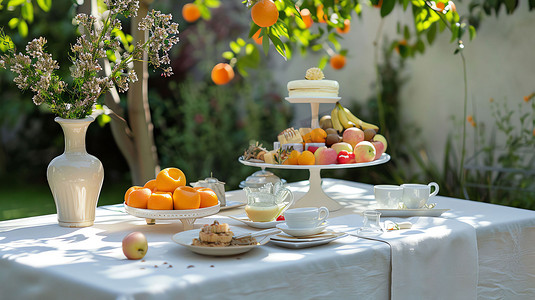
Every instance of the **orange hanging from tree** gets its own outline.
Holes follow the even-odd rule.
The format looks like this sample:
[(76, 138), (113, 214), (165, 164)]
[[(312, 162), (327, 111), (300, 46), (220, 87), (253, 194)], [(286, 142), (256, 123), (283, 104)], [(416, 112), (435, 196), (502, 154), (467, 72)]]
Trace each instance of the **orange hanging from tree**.
[(228, 64), (226, 63), (219, 63), (212, 69), (211, 76), (213, 82), (218, 85), (222, 85), (226, 84), (231, 81), (234, 77), (235, 76), (233, 68)]
[(183, 6), (182, 11), (183, 18), (188, 22), (191, 23), (197, 21), (200, 17), (201, 15), (200, 10), (196, 4), (192, 3), (188, 3)]
[(345, 66), (346, 62), (346, 57), (340, 54), (336, 54), (331, 57), (330, 62), (331, 67), (336, 70), (341, 69)]
[(254, 23), (260, 27), (268, 27), (274, 25), (277, 21), (279, 16), (279, 12), (276, 6), (273, 1), (269, 0), (261, 0), (254, 5), (251, 10), (251, 16)]

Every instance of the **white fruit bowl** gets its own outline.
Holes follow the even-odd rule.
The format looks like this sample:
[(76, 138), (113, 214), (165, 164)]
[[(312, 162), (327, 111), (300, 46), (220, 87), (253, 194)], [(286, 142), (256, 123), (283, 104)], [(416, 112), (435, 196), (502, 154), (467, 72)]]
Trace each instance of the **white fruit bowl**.
[(220, 204), (218, 201), (218, 204), (214, 206), (203, 208), (188, 210), (161, 210), (143, 209), (131, 207), (125, 204), (124, 205), (125, 211), (129, 214), (137, 217), (146, 219), (147, 224), (151, 225), (156, 223), (156, 220), (179, 220), (182, 222), (184, 230), (188, 230), (193, 229), (193, 225), (196, 219), (216, 214), (220, 211)]

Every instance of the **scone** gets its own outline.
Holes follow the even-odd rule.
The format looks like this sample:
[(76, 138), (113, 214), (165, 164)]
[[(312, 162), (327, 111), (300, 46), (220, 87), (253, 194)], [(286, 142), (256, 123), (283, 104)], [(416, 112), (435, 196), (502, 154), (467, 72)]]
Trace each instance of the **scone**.
[(204, 225), (199, 234), (199, 239), (193, 239), (192, 245), (199, 246), (220, 247), (229, 246), (232, 240), (233, 236), (233, 232), (229, 230), (229, 226), (225, 223), (221, 224), (216, 220), (213, 224), (209, 225)]
[(338, 97), (339, 89), (339, 85), (337, 81), (329, 80), (323, 80), (324, 76), (322, 71), (318, 68), (312, 68), (307, 70), (306, 77), (305, 75), (306, 80), (296, 80), (288, 82), (287, 86), (289, 94), (289, 97)]

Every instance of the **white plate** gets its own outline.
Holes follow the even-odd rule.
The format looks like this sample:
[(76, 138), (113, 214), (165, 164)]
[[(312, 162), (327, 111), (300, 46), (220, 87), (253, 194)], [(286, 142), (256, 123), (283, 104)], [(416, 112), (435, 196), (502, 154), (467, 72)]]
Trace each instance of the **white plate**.
[(313, 228), (289, 228), (286, 223), (276, 225), (277, 228), (281, 230), (285, 233), (289, 235), (298, 237), (301, 236), (305, 236), (317, 234), (323, 231), (327, 226), (327, 222), (323, 222), (320, 226)]
[(347, 233), (342, 234), (342, 235), (326, 239), (316, 240), (317, 241), (299, 242), (294, 242), (275, 240), (271, 239), (270, 242), (276, 245), (287, 248), (296, 249), (312, 247), (327, 244), (337, 239), (344, 237), (348, 235)]
[(342, 235), (346, 234), (342, 232), (336, 232), (328, 230), (315, 235), (310, 236), (296, 237), (283, 233), (277, 234), (270, 237), (273, 240), (291, 242), (307, 242), (318, 241), (328, 239)]
[(376, 211), (380, 212), (382, 217), (404, 217), (421, 216), (438, 217), (450, 209), (376, 209)]
[[(182, 232), (176, 234), (172, 236), (173, 241), (180, 245), (181, 245), (198, 254), (213, 256), (227, 256), (239, 254), (247, 252), (258, 246), (265, 245), (269, 240), (268, 236), (258, 240), (258, 245), (231, 246), (227, 247), (213, 247), (193, 246), (191, 241), (195, 238), (198, 238), (200, 229), (195, 229)], [(245, 233), (245, 231), (241, 231), (236, 229), (232, 229), (235, 235)]]
[(249, 166), (264, 168), (287, 169), (323, 169), (340, 169), (360, 167), (365, 167), (377, 165), (382, 164), (388, 162), (391, 158), (389, 154), (383, 153), (379, 159), (369, 162), (361, 163), (341, 164), (319, 165), (284, 165), (276, 164), (260, 163), (243, 160), (243, 155), (239, 157), (238, 161), (243, 164)]
[(246, 215), (239, 215), (237, 216), (230, 216), (228, 217), (238, 221), (239, 221), (251, 227), (263, 229), (271, 228), (275, 228), (277, 224), (281, 224), (285, 222), (286, 221), (281, 221), (261, 222), (254, 222), (249, 219)]
[(232, 208), (234, 208), (246, 205), (246, 203), (237, 201), (226, 201), (226, 205), (220, 207), (220, 210), (224, 210)]
[(125, 211), (129, 214), (137, 217), (149, 219), (164, 220), (187, 219), (194, 219), (211, 215), (218, 213), (220, 210), (220, 204), (218, 203), (217, 205), (209, 207), (196, 209), (186, 210), (163, 210), (143, 209), (131, 207), (125, 204), (124, 205)]

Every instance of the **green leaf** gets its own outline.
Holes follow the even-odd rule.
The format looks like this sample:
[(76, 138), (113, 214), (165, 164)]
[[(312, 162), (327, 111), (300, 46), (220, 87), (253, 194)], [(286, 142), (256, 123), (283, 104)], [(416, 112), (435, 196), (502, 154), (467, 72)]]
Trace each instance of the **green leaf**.
[[(263, 50), (265, 55), (267, 56), (269, 49), (269, 39), (264, 36), (262, 43)], [(268, 34), (268, 30), (266, 29), (262, 29), (262, 33), (267, 34)]]
[(23, 20), (21, 20), (18, 24), (18, 31), (19, 33), (22, 37), (26, 37), (28, 34), (28, 27), (27, 23)]
[(8, 9), (9, 7), (13, 7), (21, 5), (27, 1), (25, 0), (11, 0), (9, 1), (8, 1), (7, 5)]
[(235, 41), (231, 41), (229, 44), (230, 47), (233, 52), (237, 54), (240, 53), (241, 49), (241, 48)]
[(234, 53), (231, 51), (225, 51), (224, 53), (223, 51), (222, 57), (228, 60), (232, 60), (230, 59), (234, 58)]
[(469, 32), (470, 40), (473, 40), (476, 36), (476, 30), (474, 26), (470, 25), (469, 28)]
[(36, 1), (38, 5), (44, 12), (48, 12), (50, 10), (52, 2), (51, 1), (53, 0), (36, 0)]
[(534, 9), (535, 9), (535, 0), (529, 0), (529, 9), (530, 11)]
[(247, 44), (245, 48), (245, 54), (247, 55), (251, 55), (251, 53), (257, 48), (252, 44)]
[(34, 19), (34, 13), (33, 4), (30, 2), (26, 2), (25, 4), (21, 6), (21, 13), (23, 18), (29, 22), (32, 23)]
[(402, 0), (403, 2), (403, 10), (406, 10), (408, 6), (409, 2), (409, 0)]
[(211, 12), (209, 8), (207, 6), (203, 5), (198, 5), (199, 10), (201, 15), (201, 18), (205, 20), (210, 20), (211, 18)]
[(324, 69), (327, 64), (328, 63), (330, 58), (328, 58), (330, 57), (326, 55), (324, 56), (319, 60), (318, 64), (318, 68), (323, 69)]
[(380, 13), (383, 18), (390, 14), (394, 8), (396, 1), (394, 0), (385, 0), (382, 5), (381, 8)]
[(247, 44), (242, 38), (238, 38), (237, 40), (237, 44), (241, 47), (243, 47)]
[(283, 1), (286, 5), (286, 7), (287, 7), (291, 10), (294, 15), (301, 19), (302, 19), (299, 12), (296, 7), (296, 4), (294, 3), (290, 0), (285, 0)]
[(340, 51), (339, 50), (339, 54), (343, 56), (347, 56), (348, 50), (349, 49), (344, 49)]
[(410, 38), (410, 31), (408, 27), (408, 26), (405, 25), (404, 28), (404, 33), (403, 31), (404, 38), (405, 40), (409, 40)]
[(339, 51), (341, 47), (341, 46), (337, 38), (335, 37), (338, 36), (334, 33), (330, 33), (332, 34), (329, 34), (328, 39), (334, 46), (337, 51)]
[(435, 23), (433, 23), (429, 28), (427, 32), (427, 39), (429, 44), (432, 44), (434, 41), (436, 37), (437, 31), (437, 24)]
[(404, 58), (408, 57), (410, 53), (409, 52), (409, 48), (407, 46), (403, 45), (398, 45), (399, 52), (402, 57)]
[(12, 29), (14, 29), (16, 26), (17, 28), (17, 26), (19, 22), (19, 18), (13, 18), (8, 22), (8, 26)]
[(285, 52), (285, 48), (283, 43), (278, 36), (275, 35), (271, 33), (269, 33), (269, 37), (270, 39), (273, 43), (277, 51), (286, 61), (287, 58)]
[(107, 123), (111, 122), (111, 117), (103, 113), (97, 117), (98, 124), (102, 127), (106, 125)]
[(419, 38), (416, 44), (416, 51), (417, 49), (420, 53), (424, 53), (425, 51), (425, 46), (424, 42), (420, 39)]
[[(251, 38), (257, 31), (261, 29), (260, 27), (253, 22), (252, 23), (251, 21), (252, 25), (250, 29), (248, 37)], [(261, 34), (262, 36), (262, 31)], [(264, 29), (263, 31), (265, 31)]]
[(507, 9), (507, 13), (509, 14), (513, 13), (516, 8), (518, 4), (518, 1), (516, 0), (505, 0), (505, 5)]

